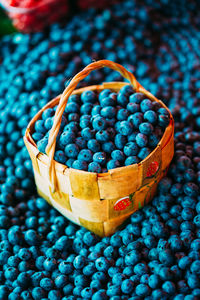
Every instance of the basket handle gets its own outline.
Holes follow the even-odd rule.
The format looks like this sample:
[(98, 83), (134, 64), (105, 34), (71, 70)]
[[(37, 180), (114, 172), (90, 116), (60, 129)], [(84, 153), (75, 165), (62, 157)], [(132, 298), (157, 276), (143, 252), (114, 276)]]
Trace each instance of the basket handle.
[(58, 134), (60, 127), (63, 114), (69, 97), (75, 89), (79, 82), (81, 81), (91, 73), (91, 71), (106, 67), (119, 72), (124, 78), (128, 79), (132, 86), (138, 91), (144, 90), (142, 86), (138, 83), (134, 75), (119, 64), (113, 62), (108, 60), (100, 60), (90, 64), (72, 78), (69, 85), (67, 86), (62, 94), (57, 108), (55, 114), (53, 125), (50, 131), (48, 142), (45, 150), (49, 158), (48, 171), (50, 184), (52, 188), (52, 192), (55, 192), (56, 186), (56, 180), (55, 163), (53, 159), (55, 150), (56, 142), (56, 138)]

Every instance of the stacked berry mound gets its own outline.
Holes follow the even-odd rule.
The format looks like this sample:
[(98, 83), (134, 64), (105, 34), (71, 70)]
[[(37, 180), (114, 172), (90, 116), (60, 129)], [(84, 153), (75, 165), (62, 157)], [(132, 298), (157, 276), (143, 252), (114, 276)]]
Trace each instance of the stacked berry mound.
[[(71, 95), (68, 100), (62, 119), (59, 135), (57, 138), (56, 149), (54, 159), (60, 163), (65, 164), (69, 167), (76, 169), (99, 173), (104, 173), (108, 170), (137, 163), (146, 158), (157, 145), (169, 123), (170, 117), (168, 111), (157, 102), (153, 102), (147, 98), (144, 94), (135, 92), (131, 86), (125, 84), (117, 94), (111, 90), (106, 89), (99, 93), (89, 90), (85, 91), (80, 95)], [(48, 142), (49, 133), (54, 121), (55, 108), (49, 108), (42, 113), (42, 120), (36, 120), (33, 138), (37, 143), (38, 150), (44, 153)]]

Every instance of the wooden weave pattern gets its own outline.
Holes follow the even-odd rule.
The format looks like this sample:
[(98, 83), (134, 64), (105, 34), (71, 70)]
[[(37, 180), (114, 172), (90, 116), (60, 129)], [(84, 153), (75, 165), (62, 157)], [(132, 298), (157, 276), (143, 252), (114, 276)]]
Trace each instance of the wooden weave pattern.
[[(53, 160), (57, 135), (59, 131), (62, 116), (68, 99), (71, 94), (80, 94), (86, 90), (93, 90), (100, 91), (106, 88), (109, 88), (117, 92), (123, 86), (127, 84), (122, 82), (113, 82), (100, 85), (91, 86), (73, 91), (79, 82), (79, 81), (86, 77), (92, 70), (107, 66), (120, 72), (135, 87), (136, 91), (143, 92), (147, 97), (153, 101), (158, 101), (163, 107), (167, 108), (162, 102), (157, 99), (147, 91), (138, 83), (133, 75), (121, 66), (109, 61), (103, 60), (89, 65), (74, 77), (61, 96), (59, 96), (50, 102), (41, 110), (37, 114), (31, 121), (28, 126), (25, 135), (24, 140), (32, 160), (36, 184), (39, 194), (71, 221), (83, 226), (101, 236), (108, 236), (115, 232), (118, 227), (135, 211), (147, 204), (152, 198), (156, 191), (157, 185), (161, 178), (165, 175), (174, 153), (174, 123), (173, 118), (170, 112), (170, 124), (166, 129), (160, 142), (147, 158), (138, 164), (133, 165), (110, 170), (106, 173), (99, 174), (72, 169)], [(46, 150), (48, 156), (39, 152), (36, 145), (31, 136), (34, 130), (34, 125), (37, 120), (41, 118), (42, 112), (48, 108), (58, 105)]]

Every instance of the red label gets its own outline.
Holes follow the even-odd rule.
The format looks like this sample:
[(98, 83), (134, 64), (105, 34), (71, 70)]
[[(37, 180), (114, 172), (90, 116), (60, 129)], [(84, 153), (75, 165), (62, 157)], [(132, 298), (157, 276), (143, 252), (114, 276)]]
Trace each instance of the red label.
[(152, 161), (148, 168), (146, 175), (147, 177), (151, 177), (152, 176), (158, 171), (159, 167), (159, 165), (157, 161), (154, 161), (153, 163)]
[(125, 197), (123, 198), (122, 198), (118, 200), (117, 201), (114, 206), (114, 210), (119, 211), (121, 211), (127, 208), (131, 203), (130, 199), (128, 198), (130, 197)]

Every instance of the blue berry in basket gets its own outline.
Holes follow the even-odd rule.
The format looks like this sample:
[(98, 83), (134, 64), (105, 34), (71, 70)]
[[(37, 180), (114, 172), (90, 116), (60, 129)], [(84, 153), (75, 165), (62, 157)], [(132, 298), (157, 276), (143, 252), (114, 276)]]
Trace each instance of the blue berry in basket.
[(45, 291), (49, 291), (53, 289), (54, 285), (53, 281), (49, 278), (42, 278), (40, 282), (40, 287), (44, 289)]
[(81, 161), (87, 162), (91, 162), (93, 158), (93, 154), (91, 150), (87, 149), (83, 149), (79, 152), (78, 156), (78, 160)]
[(96, 93), (93, 91), (87, 90), (89, 91), (84, 91), (81, 95), (81, 101), (84, 103), (95, 103), (97, 99)]
[(78, 123), (73, 121), (69, 122), (71, 123), (66, 124), (63, 130), (64, 132), (68, 132), (67, 131), (75, 133), (78, 132)]
[(65, 112), (69, 114), (72, 113), (79, 113), (80, 108), (78, 104), (74, 102), (71, 102), (67, 103), (67, 104), (65, 108)]
[(134, 93), (134, 88), (130, 85), (125, 85), (120, 89), (120, 93), (122, 93), (127, 96), (128, 96)]
[(151, 110), (149, 110), (145, 112), (144, 115), (144, 120), (145, 120), (152, 124), (156, 124), (157, 120), (157, 113), (156, 115), (155, 111)]
[(94, 138), (95, 136), (95, 131), (91, 129), (88, 127), (87, 127), (81, 130), (81, 136), (87, 141)]
[(169, 113), (166, 108), (162, 107), (161, 106), (158, 110), (158, 113), (162, 115), (166, 115), (169, 116)]
[(70, 113), (68, 116), (68, 121), (71, 122), (79, 122), (79, 118), (80, 120), (79, 115), (78, 113)]
[(140, 111), (140, 105), (136, 103), (131, 102), (127, 104), (127, 108), (128, 112), (131, 112), (129, 113), (133, 114)]
[(37, 120), (35, 123), (35, 131), (43, 134), (47, 131), (46, 130), (44, 125), (44, 121), (42, 120)]
[(94, 105), (92, 109), (91, 114), (92, 116), (99, 115), (101, 110), (101, 106), (99, 105)]
[(118, 105), (122, 106), (123, 108), (127, 108), (126, 107), (128, 103), (128, 98), (125, 94), (121, 93), (118, 93), (117, 97), (117, 101)]
[(153, 127), (150, 123), (145, 122), (143, 123), (142, 123), (139, 125), (139, 129), (140, 133), (147, 135), (151, 135), (153, 131)]
[(44, 136), (43, 134), (38, 132), (34, 132), (32, 135), (34, 141), (35, 140), (37, 142), (41, 140)]
[(102, 150), (106, 153), (111, 153), (115, 148), (115, 144), (111, 141), (107, 141), (109, 142), (102, 143), (101, 147), (102, 145)]
[(135, 93), (129, 96), (129, 102), (133, 103), (140, 104), (141, 101), (147, 97), (142, 93)]
[(106, 97), (104, 98), (100, 101), (101, 107), (114, 106), (116, 105), (116, 100), (109, 96), (110, 97)]
[(145, 113), (147, 111), (152, 110), (153, 106), (151, 101), (148, 99), (144, 99), (140, 104), (140, 108), (143, 113)]
[(52, 128), (54, 119), (53, 117), (51, 117), (47, 118), (44, 122), (44, 127), (45, 131), (48, 130), (50, 130)]
[(96, 132), (96, 140), (100, 142), (101, 143), (108, 142), (110, 140), (110, 136), (109, 135), (108, 130), (100, 130)]
[(138, 296), (143, 297), (150, 295), (151, 291), (151, 290), (147, 284), (142, 284), (142, 283), (138, 285), (137, 286), (135, 291)]
[(129, 115), (129, 114), (128, 110), (123, 108), (124, 109), (119, 109), (117, 113), (117, 120), (121, 121), (126, 120), (127, 120), (127, 119)]
[(123, 149), (123, 148), (127, 142), (127, 137), (119, 133), (118, 135), (117, 133), (114, 139), (115, 144), (118, 149)]
[(161, 113), (158, 117), (158, 125), (162, 127), (162, 128), (166, 128), (169, 124), (170, 119), (168, 115), (161, 115)]
[(96, 115), (98, 116), (94, 116), (94, 118), (92, 122), (92, 125), (94, 129), (98, 131), (98, 130), (102, 130), (106, 128), (107, 123), (105, 118), (100, 116), (101, 115)]
[(88, 171), (90, 172), (101, 173), (102, 170), (100, 164), (99, 164), (96, 162), (91, 162), (88, 166)]
[(86, 103), (82, 105), (80, 109), (80, 111), (82, 115), (89, 115), (91, 113), (93, 106), (94, 105), (90, 103)]
[(103, 108), (102, 108), (100, 113), (102, 117), (104, 117), (110, 119), (114, 118), (116, 114), (116, 108), (115, 108), (112, 106), (108, 106)]
[(100, 101), (106, 97), (108, 97), (112, 92), (112, 91), (108, 89), (106, 89), (102, 90), (99, 94), (99, 99)]
[(121, 289), (122, 293), (126, 294), (130, 294), (134, 289), (134, 284), (130, 279), (126, 279), (122, 282), (121, 287)]
[(91, 123), (91, 116), (89, 115), (83, 115), (80, 117), (80, 121), (79, 125), (82, 129), (88, 127), (90, 127)]
[(81, 149), (82, 149), (86, 148), (87, 144), (87, 141), (82, 137), (77, 137), (75, 140), (75, 144)]
[(139, 126), (143, 121), (143, 114), (141, 112), (137, 112), (133, 114), (128, 117), (128, 121), (129, 121), (133, 124), (134, 128), (139, 128)]
[(72, 167), (73, 163), (75, 160), (76, 159), (70, 158), (66, 161), (66, 165), (70, 168)]
[(89, 149), (93, 152), (99, 152), (101, 147), (99, 142), (95, 139), (92, 139), (88, 141), (87, 145), (88, 149)]
[(119, 133), (126, 136), (130, 135), (133, 131), (133, 126), (131, 122), (129, 121), (121, 121), (119, 128)]
[(148, 138), (148, 144), (151, 148), (155, 149), (158, 144), (160, 140), (159, 137), (158, 138), (155, 134), (151, 134)]
[(71, 95), (70, 95), (68, 99), (68, 102), (66, 103), (71, 103), (72, 102), (77, 103), (81, 102), (80, 101), (79, 95), (75, 94)]
[(106, 154), (103, 152), (98, 152), (94, 154), (93, 157), (93, 161), (96, 162), (102, 166), (104, 166), (106, 163)]
[(139, 163), (139, 160), (137, 156), (130, 156), (126, 158), (125, 162), (125, 166), (131, 165), (134, 164)]
[(141, 149), (140, 150), (138, 154), (138, 159), (139, 157), (142, 161), (143, 160), (151, 153), (151, 149), (148, 148), (148, 147), (144, 147)]
[(79, 152), (79, 147), (75, 144), (68, 144), (65, 148), (65, 155), (69, 158), (76, 158)]
[(174, 295), (176, 291), (176, 288), (174, 283), (170, 281), (165, 281), (162, 286), (162, 288), (164, 291), (165, 292), (169, 295)]
[(64, 164), (65, 164), (66, 160), (66, 158), (65, 153), (61, 150), (57, 150), (56, 152), (55, 150), (54, 159), (58, 162)]
[(137, 155), (137, 154), (139, 150), (139, 149), (136, 143), (134, 142), (128, 142), (124, 147), (124, 154), (127, 156), (133, 156)]
[(142, 148), (143, 147), (145, 147), (148, 143), (148, 138), (145, 134), (139, 133), (138, 133), (136, 137), (136, 142), (138, 146)]
[(117, 160), (111, 159), (109, 162), (108, 160), (107, 167), (108, 170), (116, 168), (121, 166), (120, 162)]
[(106, 294), (106, 290), (102, 289), (99, 290), (93, 294), (92, 299), (93, 300), (107, 300), (108, 298)]
[(113, 160), (117, 160), (122, 162), (123, 161), (125, 160), (125, 156), (123, 152), (120, 150), (114, 150), (113, 152), (112, 150), (111, 156)]
[(76, 137), (74, 133), (69, 131), (65, 131), (61, 134), (60, 139), (60, 144), (64, 146), (66, 146), (66, 145), (74, 142)]

